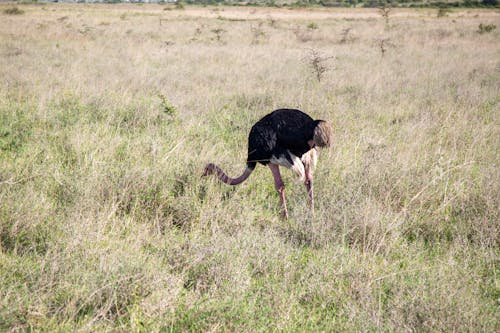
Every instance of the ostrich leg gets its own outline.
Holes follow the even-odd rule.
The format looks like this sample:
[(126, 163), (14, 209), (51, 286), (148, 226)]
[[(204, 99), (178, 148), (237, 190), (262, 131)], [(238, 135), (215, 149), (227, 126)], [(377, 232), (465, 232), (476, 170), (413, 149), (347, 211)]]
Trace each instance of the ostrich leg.
[(288, 213), (286, 205), (285, 192), (285, 188), (284, 183), (281, 177), (279, 167), (278, 165), (271, 163), (269, 163), (269, 167), (272, 173), (274, 178), (275, 188), (277, 192), (278, 192), (280, 196), (280, 200), (282, 208), (282, 217), (286, 219), (288, 219)]
[(305, 179), (304, 184), (308, 193), (309, 199), (308, 203), (312, 214), (314, 214), (314, 204), (313, 181), (313, 172), (316, 165), (317, 164), (318, 154), (317, 150), (314, 148), (310, 150), (310, 151), (303, 155), (301, 159), (304, 164), (305, 174)]
[(314, 202), (313, 183), (313, 179), (312, 170), (310, 169), (306, 169), (305, 176), (305, 183), (304, 183), (309, 196), (309, 206), (312, 213), (314, 214)]

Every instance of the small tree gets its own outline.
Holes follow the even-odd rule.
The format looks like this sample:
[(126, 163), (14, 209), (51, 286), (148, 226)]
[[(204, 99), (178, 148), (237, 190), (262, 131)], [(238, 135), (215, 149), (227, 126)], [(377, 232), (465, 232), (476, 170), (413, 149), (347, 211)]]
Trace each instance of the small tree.
[(310, 49), (310, 52), (308, 60), (309, 64), (312, 68), (312, 71), (315, 75), (319, 83), (321, 80), (326, 72), (331, 69), (328, 64), (328, 60), (329, 60), (335, 57), (331, 56), (322, 56), (319, 51), (318, 51), (314, 49)]
[(175, 5), (175, 8), (179, 10), (183, 10), (185, 8), (184, 3), (184, 1), (177, 1)]
[(252, 44), (258, 44), (266, 39), (266, 34), (262, 27), (263, 23), (264, 22), (259, 22), (259, 23), (257, 26), (251, 25), (251, 30), (253, 37), (251, 45)]
[(24, 14), (24, 10), (22, 10), (17, 7), (10, 7), (3, 10), (3, 13), (9, 15), (19, 15)]
[(394, 45), (390, 40), (389, 38), (378, 38), (380, 39), (376, 39), (376, 43), (380, 50), (382, 57), (384, 57), (384, 56), (387, 51), (389, 47), (393, 47)]
[(217, 28), (215, 29), (210, 30), (215, 34), (215, 38), (219, 43), (222, 39), (222, 35), (227, 31), (221, 28)]
[(341, 38), (340, 43), (342, 44), (347, 42), (349, 38), (349, 35), (348, 37), (350, 30), (351, 32), (351, 28), (346, 28), (345, 30), (344, 28), (341, 34)]
[(496, 29), (496, 26), (493, 24), (484, 24), (480, 23), (478, 27), (478, 33), (482, 34), (491, 32), (492, 31)]
[(276, 26), (277, 20), (271, 16), (270, 15), (266, 18), (268, 18), (268, 25), (274, 28), (276, 28)]
[(447, 14), (451, 11), (446, 7), (439, 7), (437, 14), (437, 16), (438, 18), (447, 16)]
[(383, 6), (378, 8), (380, 14), (385, 20), (386, 21), (386, 25), (389, 25), (389, 15), (391, 11), (391, 8), (386, 6), (385, 3)]

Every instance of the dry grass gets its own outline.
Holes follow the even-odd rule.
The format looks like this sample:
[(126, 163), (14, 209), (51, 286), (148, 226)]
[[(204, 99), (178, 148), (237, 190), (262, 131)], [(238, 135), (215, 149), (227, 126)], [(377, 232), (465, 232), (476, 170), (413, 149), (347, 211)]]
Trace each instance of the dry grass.
[[(478, 25), (498, 24), (498, 11), (462, 10), (437, 18), (437, 10), (392, 10), (388, 25), (376, 10), (302, 10), (188, 7), (184, 10), (166, 10), (160, 5), (90, 5), (47, 4), (19, 6), (25, 14), (0, 16), (0, 329), (10, 331), (349, 331), (498, 331), (499, 285), (499, 98), (499, 30), (478, 34)], [(259, 167), (245, 184), (235, 189), (199, 177), (205, 163), (214, 160), (234, 175), (244, 170), (247, 132), (257, 119), (277, 107), (295, 107), (334, 124), (334, 148), (321, 154), (316, 176), (317, 214), (312, 218), (308, 213), (305, 189), (285, 171), (291, 220), (278, 219), (279, 204), (269, 171)], [(335, 57), (334, 68), (328, 68), (319, 83), (306, 59), (311, 49)], [(378, 41), (390, 40), (382, 56)]]

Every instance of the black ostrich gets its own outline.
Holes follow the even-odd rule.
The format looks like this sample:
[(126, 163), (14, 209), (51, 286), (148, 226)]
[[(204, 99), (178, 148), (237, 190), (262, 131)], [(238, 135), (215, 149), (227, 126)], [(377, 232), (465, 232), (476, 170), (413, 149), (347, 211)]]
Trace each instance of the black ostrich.
[(237, 185), (245, 181), (256, 167), (257, 162), (269, 166), (274, 178), (275, 189), (279, 194), (282, 207), (282, 214), (284, 218), (288, 218), (285, 195), (285, 187), (280, 174), (279, 166), (290, 168), (299, 175), (301, 181), (304, 181), (309, 197), (309, 204), (312, 211), (314, 211), (313, 180), (313, 171), (317, 162), (317, 147), (329, 147), (332, 143), (332, 130), (329, 124), (322, 120), (314, 120), (302, 111), (291, 109), (278, 109), (260, 119), (251, 129), (248, 140), (248, 151), (247, 166), (242, 175), (236, 178), (231, 178), (220, 168), (212, 162), (206, 165), (203, 176), (216, 174), (219, 180), (230, 185)]

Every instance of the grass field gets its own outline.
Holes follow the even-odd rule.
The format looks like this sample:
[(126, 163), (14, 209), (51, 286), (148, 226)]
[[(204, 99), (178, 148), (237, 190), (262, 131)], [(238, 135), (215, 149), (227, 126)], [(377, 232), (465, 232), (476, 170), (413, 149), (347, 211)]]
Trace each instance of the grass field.
[[(437, 14), (437, 10), (392, 10), (387, 21), (375, 9), (288, 9), (212, 7), (175, 8), (164, 5), (117, 5), (59, 4), (18, 5), (18, 11), (4, 11), (13, 5), (0, 3), (0, 331), (195, 331), (269, 331), (499, 332), (500, 297), (499, 228), (500, 181), (500, 12), (466, 9)], [(245, 166), (247, 135), (252, 124), (268, 112), (281, 107), (299, 108), (317, 118), (329, 120), (335, 128), (334, 148), (321, 152), (316, 175), (316, 215), (309, 214), (305, 189), (291, 172), (284, 171), (290, 214), (288, 222), (279, 218), (280, 206), (269, 170), (259, 166), (246, 183), (234, 188), (200, 177), (205, 163), (216, 162), (232, 176), (240, 175)]]

